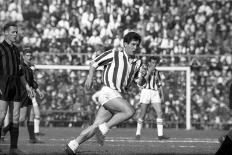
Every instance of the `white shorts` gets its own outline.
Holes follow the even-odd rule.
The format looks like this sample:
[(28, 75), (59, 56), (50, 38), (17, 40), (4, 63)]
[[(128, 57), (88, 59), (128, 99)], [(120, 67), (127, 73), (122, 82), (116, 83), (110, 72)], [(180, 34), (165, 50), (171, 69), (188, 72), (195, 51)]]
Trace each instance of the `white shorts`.
[(38, 106), (38, 104), (35, 97), (32, 98), (33, 107), (36, 106)]
[(100, 89), (100, 94), (99, 99), (98, 99), (101, 105), (103, 105), (107, 102), (115, 98), (120, 97), (122, 98), (121, 93), (116, 90), (109, 88), (111, 87), (103, 86), (101, 90)]
[(159, 103), (160, 105), (161, 101), (161, 98), (158, 90), (146, 89), (142, 89), (141, 92), (140, 99), (140, 103), (147, 104), (153, 103), (151, 104)]

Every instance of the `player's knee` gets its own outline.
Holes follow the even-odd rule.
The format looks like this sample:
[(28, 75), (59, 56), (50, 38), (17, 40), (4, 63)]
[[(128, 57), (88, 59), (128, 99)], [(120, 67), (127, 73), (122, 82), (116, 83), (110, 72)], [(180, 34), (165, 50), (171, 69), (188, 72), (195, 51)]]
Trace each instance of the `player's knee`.
[(0, 123), (1, 125), (4, 120), (7, 113), (8, 112), (0, 111)]
[(162, 111), (157, 111), (157, 116), (158, 118), (162, 118)]
[(19, 117), (19, 122), (24, 122), (26, 119), (27, 118), (23, 115)]
[(20, 114), (21, 113), (14, 113), (13, 116), (13, 122), (18, 123), (19, 122)]
[(134, 115), (135, 111), (132, 107), (131, 108), (127, 108), (126, 110), (126, 114), (128, 117), (132, 117)]
[(34, 110), (34, 113), (35, 117), (40, 118), (40, 112), (36, 110)]

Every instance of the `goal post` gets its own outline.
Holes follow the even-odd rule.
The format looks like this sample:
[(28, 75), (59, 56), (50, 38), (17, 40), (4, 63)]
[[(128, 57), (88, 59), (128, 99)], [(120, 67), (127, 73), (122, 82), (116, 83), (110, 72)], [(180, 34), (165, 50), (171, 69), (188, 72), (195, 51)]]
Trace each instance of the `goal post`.
[[(157, 67), (158, 70), (163, 71), (184, 71), (186, 76), (185, 79), (186, 77), (186, 103), (185, 108), (186, 106), (186, 119), (185, 121), (186, 125), (186, 129), (189, 130), (191, 129), (191, 71), (190, 67), (165, 67), (161, 66), (163, 67)], [(36, 70), (37, 69), (41, 69), (58, 70), (85, 70), (85, 71), (89, 69), (89, 66), (82, 66), (64, 65), (35, 65)], [(102, 70), (102, 67), (97, 68), (100, 70)]]

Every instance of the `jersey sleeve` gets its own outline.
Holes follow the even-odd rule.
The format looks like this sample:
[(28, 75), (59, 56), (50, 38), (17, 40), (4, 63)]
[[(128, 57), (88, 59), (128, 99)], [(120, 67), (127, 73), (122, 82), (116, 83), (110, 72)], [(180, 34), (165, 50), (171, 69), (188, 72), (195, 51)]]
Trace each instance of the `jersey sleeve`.
[(112, 50), (108, 50), (110, 51), (107, 51), (103, 53), (97, 57), (92, 61), (92, 65), (95, 69), (96, 68), (100, 66), (103, 66), (111, 63), (113, 59), (114, 53), (114, 51)]

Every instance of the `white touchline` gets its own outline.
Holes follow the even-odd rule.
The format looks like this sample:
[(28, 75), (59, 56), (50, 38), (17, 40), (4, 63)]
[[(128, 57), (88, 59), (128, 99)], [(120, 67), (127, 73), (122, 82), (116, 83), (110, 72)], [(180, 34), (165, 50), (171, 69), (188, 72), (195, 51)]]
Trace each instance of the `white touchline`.
[(193, 148), (197, 146), (180, 146), (178, 147), (185, 148)]
[[(138, 143), (207, 143), (211, 144), (210, 143), (214, 144), (219, 143), (216, 139), (205, 139), (207, 140), (201, 139), (203, 140), (197, 139), (199, 140), (194, 139), (190, 140), (192, 139), (185, 139), (181, 140), (183, 139), (176, 140), (178, 139), (170, 140), (162, 140), (164, 141), (156, 140), (142, 140), (128, 139), (124, 139), (112, 138), (108, 137), (108, 138), (104, 140), (107, 142), (121, 142)], [(44, 138), (40, 140), (56, 141), (67, 141), (70, 139), (68, 138), (69, 139), (59, 138)], [(23, 140), (21, 141), (25, 140), (29, 140), (27, 139), (20, 139), (20, 141)], [(89, 141), (96, 141), (94, 140), (90, 139)]]

